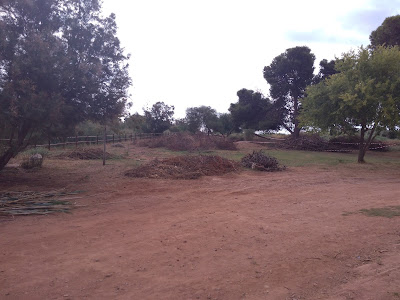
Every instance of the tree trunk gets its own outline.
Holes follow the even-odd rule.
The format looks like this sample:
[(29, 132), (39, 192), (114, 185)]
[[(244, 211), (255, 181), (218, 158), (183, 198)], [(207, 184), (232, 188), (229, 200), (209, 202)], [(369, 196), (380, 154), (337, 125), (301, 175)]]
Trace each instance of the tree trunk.
[(12, 148), (10, 148), (1, 156), (0, 157), (0, 171), (6, 166), (9, 161), (14, 155), (15, 154)]
[(295, 124), (295, 127), (293, 133), (294, 138), (297, 139), (300, 137), (300, 127), (298, 127), (298, 124)]
[(366, 128), (363, 124), (361, 127), (360, 137), (360, 141), (358, 157), (358, 163), (365, 163), (364, 157), (366, 152), (365, 143), (364, 145), (365, 139), (365, 134)]
[(106, 132), (106, 125), (104, 125), (104, 129), (103, 144), (103, 166), (105, 165), (106, 159), (106, 137), (107, 139)]
[(294, 126), (293, 135), (295, 139), (298, 139), (300, 136), (300, 130), (298, 118), (299, 110), (298, 104), (299, 105), (297, 96), (296, 98), (295, 96), (293, 103), (294, 107), (293, 116), (293, 123), (295, 127)]
[(17, 139), (16, 140), (14, 144), (13, 142), (14, 132), (12, 135), (9, 142), (8, 148), (0, 157), (0, 171), (6, 166), (10, 159), (14, 157), (21, 151), (25, 149), (28, 145), (32, 135), (32, 132), (28, 140), (28, 141), (24, 143), (26, 137), (27, 137), (29, 130), (19, 130)]
[(373, 127), (370, 131), (367, 141), (365, 143), (365, 133), (366, 133), (368, 129), (364, 126), (362, 126), (361, 131), (360, 144), (358, 156), (358, 163), (365, 163), (364, 157), (371, 143), (375, 137), (374, 134), (376, 129), (376, 125), (375, 123)]

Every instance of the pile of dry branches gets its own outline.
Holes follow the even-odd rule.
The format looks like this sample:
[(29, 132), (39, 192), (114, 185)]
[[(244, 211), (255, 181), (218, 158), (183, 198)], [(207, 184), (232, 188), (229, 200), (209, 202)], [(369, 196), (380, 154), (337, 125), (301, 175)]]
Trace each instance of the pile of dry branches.
[[(103, 150), (99, 148), (89, 148), (85, 149), (80, 149), (74, 150), (70, 152), (64, 152), (57, 156), (59, 158), (69, 158), (74, 159), (89, 160), (102, 159), (103, 157)], [(113, 157), (110, 153), (106, 152), (106, 159), (109, 159)]]
[(195, 179), (204, 176), (208, 176), (221, 175), (230, 172), (236, 171), (239, 168), (237, 163), (218, 156), (198, 155), (187, 155), (183, 156), (179, 156), (162, 160), (154, 160), (147, 164), (126, 172), (125, 175), (131, 177), (161, 178), (182, 179)]
[(265, 154), (261, 151), (253, 151), (253, 153), (249, 154), (242, 158), (241, 162), (243, 166), (249, 168), (262, 171), (266, 171), (270, 172), (275, 171), (280, 171), (285, 169), (286, 167), (285, 166), (281, 166), (276, 158), (269, 156)]
[[(0, 193), (0, 216), (31, 215), (44, 215), (56, 212), (67, 212), (74, 206), (68, 201), (66, 196), (78, 194), (80, 192), (67, 192), (63, 191), (41, 192), (24, 191), (22, 192), (6, 192)], [(71, 199), (71, 196), (67, 198)]]
[(154, 148), (163, 147), (173, 151), (186, 151), (209, 150), (237, 150), (236, 145), (230, 140), (224, 138), (224, 137), (202, 134), (201, 133), (192, 135), (187, 133), (181, 133), (170, 135), (157, 137), (153, 139), (139, 140), (136, 145)]

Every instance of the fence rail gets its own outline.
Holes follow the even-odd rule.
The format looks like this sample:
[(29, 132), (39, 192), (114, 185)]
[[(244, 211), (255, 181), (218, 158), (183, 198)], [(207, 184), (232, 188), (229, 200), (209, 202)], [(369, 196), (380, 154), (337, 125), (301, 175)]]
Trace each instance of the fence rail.
[[(75, 145), (75, 148), (82, 144), (86, 144), (90, 145), (94, 144), (98, 145), (104, 142), (104, 135), (93, 135), (79, 136), (74, 136), (63, 138), (57, 138), (49, 139), (48, 143), (44, 144), (32, 144), (31, 147), (35, 148), (37, 147), (48, 148), (49, 151), (51, 148), (60, 146), (65, 147), (69, 145)], [(164, 135), (161, 133), (131, 133), (133, 134), (115, 135), (106, 135), (106, 143), (116, 143), (129, 141), (134, 142), (137, 140), (146, 139), (150, 139), (158, 137)], [(6, 143), (10, 142), (10, 139), (0, 139), (0, 143)]]

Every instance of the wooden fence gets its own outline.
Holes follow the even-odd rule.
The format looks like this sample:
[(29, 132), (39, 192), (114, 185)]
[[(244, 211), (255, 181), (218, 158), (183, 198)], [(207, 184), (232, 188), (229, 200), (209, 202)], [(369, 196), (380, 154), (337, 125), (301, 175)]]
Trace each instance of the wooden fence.
[[(104, 140), (104, 135), (86, 136), (80, 136), (76, 135), (71, 137), (63, 138), (55, 138), (49, 139), (48, 143), (44, 144), (32, 144), (31, 147), (34, 148), (40, 147), (44, 147), (50, 150), (55, 147), (61, 147), (65, 148), (67, 146), (75, 145), (76, 149), (80, 145), (95, 145), (102, 144)], [(137, 140), (146, 139), (152, 139), (164, 135), (161, 133), (131, 133), (133, 134), (115, 135), (106, 135), (106, 143), (117, 143), (129, 141), (134, 142)], [(6, 143), (10, 141), (9, 139), (0, 139), (0, 143)]]

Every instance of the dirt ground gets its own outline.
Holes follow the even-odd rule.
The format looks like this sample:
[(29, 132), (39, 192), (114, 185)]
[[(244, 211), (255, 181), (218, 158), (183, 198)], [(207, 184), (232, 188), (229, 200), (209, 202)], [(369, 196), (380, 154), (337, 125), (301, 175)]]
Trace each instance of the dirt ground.
[[(26, 172), (11, 166), (0, 174), (0, 191), (20, 191), (27, 190), (48, 191), (61, 188), (86, 191), (73, 199), (77, 206), (72, 213), (0, 219), (0, 299), (375, 299), (400, 299), (400, 218), (370, 217), (357, 213), (360, 209), (393, 205), (400, 205), (400, 169), (395, 167), (379, 168), (362, 168), (343, 165), (331, 167), (292, 167), (283, 172), (269, 173), (246, 171), (219, 176), (203, 177), (196, 180), (162, 180), (130, 178), (123, 176), (123, 171), (133, 166), (123, 166), (117, 161), (111, 161), (105, 168), (97, 161), (47, 160), (39, 172)], [(134, 149), (133, 156), (151, 158), (153, 149)]]

